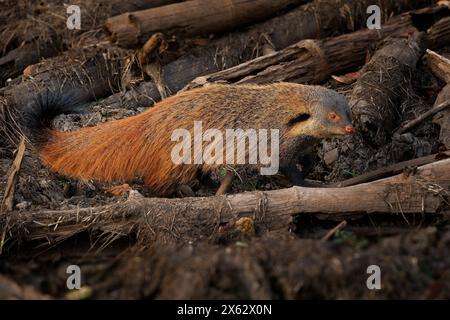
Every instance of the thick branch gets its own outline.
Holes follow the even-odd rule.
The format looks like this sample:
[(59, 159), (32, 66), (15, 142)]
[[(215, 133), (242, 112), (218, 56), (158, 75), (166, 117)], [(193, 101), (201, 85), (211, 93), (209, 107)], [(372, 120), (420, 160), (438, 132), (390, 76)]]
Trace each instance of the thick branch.
[(151, 9), (132, 12), (113, 17), (108, 19), (105, 24), (106, 29), (111, 33), (113, 41), (123, 46), (133, 46), (155, 33), (160, 32), (167, 34), (198, 35), (206, 35), (231, 29), (265, 19), (272, 15), (278, 11), (291, 5), (298, 5), (307, 2), (307, 0), (280, 0), (276, 1), (268, 0), (256, 0), (252, 1), (242, 0), (220, 0), (216, 1), (202, 0), (192, 0)]
[[(282, 50), (268, 54), (221, 71), (198, 77), (191, 82), (186, 88), (194, 88), (208, 83), (219, 82), (248, 83), (267, 83), (281, 81), (292, 81), (302, 83), (319, 83), (333, 74), (338, 74), (351, 70), (364, 64), (368, 49), (375, 43), (387, 37), (402, 36), (416, 31), (415, 24), (416, 18), (420, 16), (437, 16), (450, 13), (447, 9), (433, 7), (414, 12), (406, 13), (393, 18), (379, 30), (362, 30), (335, 37), (322, 40), (303, 40)], [(394, 53), (403, 59), (403, 55), (407, 55), (409, 51), (401, 50)], [(445, 33), (441, 32), (438, 37), (445, 37)]]
[(20, 131), (20, 122), (22, 111), (34, 103), (48, 99), (53, 99), (59, 95), (70, 98), (71, 103), (83, 104), (110, 95), (114, 91), (121, 87), (121, 77), (125, 58), (129, 53), (128, 51), (106, 44), (90, 47), (70, 50), (59, 56), (28, 67), (22, 79), (16, 79), (16, 83), (0, 89), (0, 132), (11, 138), (19, 136), (13, 131)]
[(259, 229), (271, 230), (287, 228), (292, 215), (309, 213), (313, 213), (341, 219), (353, 214), (370, 213), (435, 213), (443, 206), (450, 184), (450, 158), (419, 167), (415, 173), (402, 174), (368, 183), (342, 188), (316, 188), (294, 187), (280, 190), (251, 192), (222, 196), (177, 199), (149, 198), (133, 195), (125, 202), (100, 207), (61, 211), (17, 212), (9, 215), (9, 223), (6, 215), (0, 216), (0, 224), (5, 226), (8, 235), (18, 239), (28, 240), (45, 239), (51, 242), (61, 240), (85, 230), (99, 230), (108, 235), (107, 240), (135, 231), (141, 236), (153, 238), (194, 240), (214, 235), (220, 224), (232, 224), (241, 217), (251, 217)]

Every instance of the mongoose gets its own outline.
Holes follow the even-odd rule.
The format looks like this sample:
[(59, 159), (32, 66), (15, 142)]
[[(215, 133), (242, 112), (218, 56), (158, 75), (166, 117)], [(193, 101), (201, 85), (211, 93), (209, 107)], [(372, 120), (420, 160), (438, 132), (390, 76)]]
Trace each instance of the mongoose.
[(25, 133), (36, 149), (45, 166), (66, 176), (103, 182), (128, 181), (141, 176), (146, 186), (159, 195), (168, 195), (175, 191), (178, 186), (187, 184), (193, 180), (198, 173), (206, 173), (221, 165), (215, 164), (175, 164), (171, 157), (171, 153), (176, 141), (172, 141), (171, 136), (175, 129), (184, 128), (192, 131), (194, 121), (202, 121), (203, 129), (214, 128), (223, 131), (230, 128), (279, 130), (279, 170), (288, 176), (294, 184), (303, 184), (302, 174), (296, 167), (298, 157), (316, 140), (353, 132), (350, 110), (345, 97), (331, 90), (318, 86), (311, 86), (289, 83), (278, 83), (266, 85), (220, 85), (216, 84), (180, 93), (161, 101), (139, 115), (104, 123), (70, 132), (63, 132), (52, 129), (52, 120), (58, 114), (75, 112), (76, 107), (68, 102), (68, 98), (49, 97), (29, 106), (25, 113)]

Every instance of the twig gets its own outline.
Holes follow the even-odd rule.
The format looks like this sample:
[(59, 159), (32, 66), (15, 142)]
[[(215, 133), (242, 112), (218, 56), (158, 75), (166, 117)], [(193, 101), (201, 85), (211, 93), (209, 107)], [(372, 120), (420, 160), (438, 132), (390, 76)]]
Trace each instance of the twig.
[(415, 167), (420, 166), (431, 163), (438, 160), (444, 159), (450, 157), (450, 151), (443, 151), (445, 152), (430, 155), (418, 158), (400, 162), (394, 164), (389, 166), (365, 173), (343, 181), (326, 185), (326, 187), (346, 187), (363, 183), (365, 183), (384, 178), (397, 174), (401, 173), (405, 168), (410, 167)]
[(337, 225), (337, 226), (332, 229), (323, 237), (322, 237), (321, 241), (324, 242), (328, 241), (336, 232), (343, 229), (347, 224), (346, 220), (344, 220)]
[(400, 128), (395, 132), (398, 134), (402, 134), (409, 131), (427, 119), (439, 112), (442, 111), (447, 108), (450, 107), (450, 101), (446, 101), (432, 108), (418, 117), (413, 120), (412, 120)]
[(18, 173), (20, 169), (24, 154), (25, 150), (25, 139), (22, 134), (15, 159), (13, 162), (9, 171), (9, 174), (5, 191), (0, 208), (0, 212), (10, 211), (13, 209), (15, 184), (16, 182)]

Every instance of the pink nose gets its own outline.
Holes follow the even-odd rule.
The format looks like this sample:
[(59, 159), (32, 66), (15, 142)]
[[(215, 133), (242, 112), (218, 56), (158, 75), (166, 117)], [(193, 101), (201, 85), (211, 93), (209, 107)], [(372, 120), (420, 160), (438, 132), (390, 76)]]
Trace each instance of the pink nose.
[(348, 133), (353, 133), (354, 130), (352, 125), (348, 125), (345, 127), (345, 131)]

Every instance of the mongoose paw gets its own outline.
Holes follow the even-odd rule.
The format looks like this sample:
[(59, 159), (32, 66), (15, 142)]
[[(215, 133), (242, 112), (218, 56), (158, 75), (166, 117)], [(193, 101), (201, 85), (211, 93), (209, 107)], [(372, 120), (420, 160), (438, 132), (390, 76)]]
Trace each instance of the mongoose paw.
[(184, 185), (179, 185), (177, 188), (177, 194), (181, 197), (195, 197), (195, 193), (194, 192), (190, 186), (186, 185), (182, 184)]

